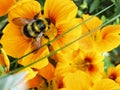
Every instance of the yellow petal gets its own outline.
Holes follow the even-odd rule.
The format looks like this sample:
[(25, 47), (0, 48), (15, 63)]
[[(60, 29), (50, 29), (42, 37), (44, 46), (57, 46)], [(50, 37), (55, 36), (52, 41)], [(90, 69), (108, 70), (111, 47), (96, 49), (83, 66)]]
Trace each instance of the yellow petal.
[(33, 0), (23, 0), (19, 1), (16, 5), (13, 6), (15, 7), (12, 7), (8, 15), (8, 20), (11, 21), (15, 18), (21, 17), (26, 18), (33, 19), (35, 15), (40, 13), (41, 9), (41, 7), (39, 3), (37, 1)]
[(119, 90), (120, 88), (120, 86), (112, 80), (110, 79), (103, 79), (101, 80), (93, 86), (93, 90)]
[(51, 20), (53, 24), (60, 23), (62, 21), (67, 21), (67, 19), (71, 19), (76, 16), (77, 12), (77, 7), (72, 0), (46, 0), (44, 8), (44, 15), (45, 17), (49, 17)]
[(2, 16), (8, 13), (8, 12), (10, 8), (10, 7), (14, 5), (16, 0), (0, 0), (0, 16)]
[(32, 79), (37, 75), (37, 71), (34, 71), (30, 68), (26, 68), (17, 73), (23, 72), (27, 72), (27, 74), (25, 78), (24, 82), (28, 82), (27, 81)]
[(48, 83), (49, 82), (53, 79), (54, 75), (54, 73), (55, 69), (53, 65), (49, 63), (48, 65), (42, 68), (38, 71), (38, 75), (39, 74), (46, 79), (47, 79)]
[(107, 26), (102, 29), (101, 34), (99, 34), (99, 36), (97, 38), (101, 37), (101, 40), (98, 40), (97, 43), (97, 50), (101, 51), (102, 52), (106, 52), (111, 50), (117, 47), (120, 43), (120, 34), (119, 36), (120, 32), (120, 25), (109, 25), (111, 26)]
[[(53, 46), (54, 50), (55, 50), (62, 47), (67, 44), (77, 39), (81, 36), (82, 29), (81, 26), (75, 27), (75, 26), (79, 24), (79, 23), (78, 19), (72, 19), (71, 22), (68, 22), (60, 24), (57, 26), (57, 35), (58, 37), (67, 31), (69, 31), (68, 33), (67, 33), (60, 38), (56, 40), (52, 43), (50, 44)], [(73, 49), (74, 50), (78, 49), (79, 45), (78, 46), (78, 42), (74, 43), (72, 45), (68, 46), (69, 50), (71, 47), (71, 51)], [(68, 30), (72, 30), (70, 31)]]
[(3, 33), (3, 35), (1, 39), (1, 43), (2, 43), (4, 49), (8, 55), (18, 58), (22, 56), (23, 54), (24, 56), (24, 53), (27, 48), (31, 42), (30, 40), (25, 38), (23, 35), (23, 34), (20, 29), (20, 27), (18, 27), (10, 23), (4, 28)]
[[(19, 60), (19, 64), (21, 64), (25, 66), (30, 64), (34, 62), (37, 62), (31, 65), (30, 66), (30, 67), (38, 69), (40, 69), (46, 66), (47, 64), (48, 66), (48, 60), (49, 59), (45, 58), (38, 62), (35, 61), (40, 60), (38, 59), (42, 58), (49, 54), (48, 48), (46, 47), (44, 47), (38, 50), (39, 51), (34, 52), (31, 54), (26, 56), (21, 60)], [(27, 49), (25, 53), (26, 54), (30, 52), (31, 48), (32, 47), (27, 47)]]
[(81, 71), (77, 71), (73, 73), (69, 73), (66, 75), (65, 76), (63, 79), (64, 85), (64, 87), (68, 89), (69, 90), (88, 90), (90, 86), (90, 81), (86, 73), (85, 73)]
[(87, 31), (92, 30), (94, 29), (102, 24), (102, 21), (97, 17), (90, 18), (93, 16), (87, 15), (89, 14), (85, 14), (81, 17), (83, 18), (83, 22), (88, 19), (91, 18), (92, 19), (88, 20), (85, 24), (84, 23), (85, 27), (89, 30)]

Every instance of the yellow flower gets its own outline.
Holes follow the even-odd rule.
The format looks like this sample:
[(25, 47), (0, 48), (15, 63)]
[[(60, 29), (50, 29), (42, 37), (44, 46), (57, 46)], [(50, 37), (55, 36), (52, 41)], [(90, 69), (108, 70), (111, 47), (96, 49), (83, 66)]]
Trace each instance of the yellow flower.
[[(102, 24), (102, 21), (97, 17), (93, 17), (87, 14), (83, 14), (82, 18), (79, 19), (79, 20), (82, 24), (85, 20), (86, 22), (83, 24), (82, 25), (83, 31), (82, 33), (83, 37), (86, 33), (90, 33), (89, 32)], [(88, 36), (85, 36), (85, 38), (80, 39), (80, 47), (79, 48), (83, 50), (84, 48), (84, 51), (88, 50), (86, 51), (90, 50), (89, 51), (96, 49), (96, 45), (94, 44), (97, 42), (94, 41), (94, 37), (99, 30), (98, 28), (97, 31), (94, 32)]]
[[(73, 2), (72, 0), (46, 0), (44, 8), (44, 17), (49, 18), (50, 18), (51, 21), (54, 25), (57, 31), (57, 33), (56, 37), (58, 37), (68, 30), (79, 24), (79, 20), (77, 19), (75, 19), (75, 17), (77, 13), (77, 7)], [(82, 30), (81, 26), (80, 26), (76, 28), (70, 32), (66, 34), (60, 38), (51, 43), (52, 51), (54, 51), (73, 41), (77, 38), (80, 37)], [(78, 43), (76, 43), (69, 46), (70, 47), (63, 49), (65, 50), (61, 50), (62, 54), (63, 52), (65, 57), (66, 53), (68, 54), (69, 51), (69, 53), (73, 50), (78, 48), (79, 47)], [(57, 56), (53, 59), (57, 59), (57, 57), (60, 58), (59, 56), (60, 52), (58, 52)]]
[(57, 78), (57, 86), (58, 90), (88, 90), (90, 86), (90, 81), (89, 76), (84, 72), (79, 70), (74, 72), (69, 72), (65, 74), (62, 78), (58, 77)]
[(92, 16), (87, 14), (83, 14), (81, 22), (82, 21), (83, 22), (88, 19), (90, 18), (90, 20), (86, 21), (84, 25), (83, 23), (83, 29), (84, 27), (83, 31), (83, 34), (87, 33), (99, 26), (102, 25), (102, 21), (97, 17), (92, 17)]
[(55, 76), (64, 76), (68, 73), (70, 72), (73, 73), (76, 71), (79, 71), (80, 70), (86, 73), (86, 75), (87, 73), (91, 81), (91, 84), (93, 84), (97, 82), (102, 79), (102, 75), (104, 71), (104, 65), (103, 58), (104, 60), (103, 56), (96, 51), (92, 51), (90, 52), (78, 50), (74, 52), (73, 51), (73, 56), (72, 54), (70, 58), (70, 56), (66, 58), (66, 57), (59, 58), (61, 59), (61, 61), (57, 63), (56, 69), (55, 72)]
[[(26, 38), (25, 37), (21, 31), (22, 26), (18, 26), (12, 23), (11, 20), (11, 19), (19, 17), (24, 17), (33, 19), (33, 18), (36, 14), (40, 12), (41, 8), (39, 3), (37, 1), (31, 0), (22, 1), (24, 0), (21, 1), (16, 4), (18, 5), (14, 5), (14, 6), (11, 11), (10, 11), (8, 15), (10, 17), (8, 17), (10, 22), (5, 28), (3, 31), (4, 34), (1, 40), (1, 44), (2, 43), (4, 48), (5, 48), (7, 54), (12, 56), (18, 58), (22, 56), (31, 51), (32, 51), (32, 42), (34, 42), (30, 39)], [(32, 55), (27, 56), (21, 60), (18, 62), (23, 65), (27, 65), (33, 62), (41, 57), (45, 56), (45, 55), (49, 54), (47, 47), (43, 47), (45, 48), (42, 48), (38, 51), (35, 53), (30, 54)], [(44, 60), (33, 65), (31, 67), (37, 68), (39, 69), (47, 65), (49, 60), (45, 59)], [(29, 2), (30, 1), (32, 2)]]
[(109, 79), (103, 79), (98, 82), (93, 86), (93, 90), (120, 90), (120, 88), (119, 84), (115, 83), (113, 80)]
[(15, 4), (16, 0), (0, 0), (0, 16), (2, 16), (8, 13), (11, 6), (13, 6)]
[[(18, 58), (26, 54), (34, 49), (33, 43), (34, 39), (28, 38), (26, 38), (24, 34), (20, 31), (23, 29), (21, 29), (22, 27), (17, 25), (12, 21), (18, 17), (31, 19), (33, 20), (36, 15), (39, 14), (38, 18), (42, 18), (41, 17), (45, 18), (49, 18), (51, 22), (50, 29), (48, 29), (45, 33), (49, 38), (51, 40), (62, 34), (66, 31), (78, 24), (80, 22), (76, 19), (74, 19), (77, 12), (77, 8), (73, 1), (69, 0), (64, 1), (58, 0), (57, 1), (51, 0), (46, 0), (44, 8), (44, 12), (43, 16), (41, 13), (41, 9), (40, 5), (37, 1), (31, 0), (20, 0), (20, 1), (16, 3), (8, 14), (8, 19), (10, 23), (5, 27), (3, 31), (3, 35), (1, 39), (1, 41), (8, 55)], [(63, 46), (71, 41), (75, 40), (81, 33), (81, 27), (76, 28), (76, 29), (60, 38), (52, 43), (51, 44), (51, 45), (53, 49), (51, 50), (55, 50)], [(31, 63), (44, 56), (49, 54), (49, 51), (47, 46), (46, 46), (36, 51), (38, 52), (32, 53), (32, 54), (25, 57), (21, 60), (18, 62), (23, 65), (27, 65)], [(47, 65), (48, 63), (48, 61), (46, 57), (45, 59), (31, 66), (33, 68), (37, 68), (39, 69)], [(46, 38), (42, 37), (40, 43), (42, 46), (45, 42), (46, 44)], [(78, 47), (78, 44), (74, 44), (76, 47), (71, 46), (73, 49)], [(72, 12), (71, 10), (72, 8)], [(63, 3), (60, 3), (61, 2)]]
[(0, 44), (0, 64), (4, 67), (6, 72), (8, 72), (10, 67), (10, 62), (5, 51), (4, 50)]
[(105, 27), (101, 29), (101, 31), (97, 34), (96, 35), (95, 42), (96, 40), (96, 46), (97, 50), (101, 51), (102, 52), (107, 52), (119, 46), (120, 42), (119, 43), (120, 39), (120, 34), (119, 36), (120, 32), (120, 25), (107, 25), (109, 26), (105, 26)]
[[(101, 25), (102, 25), (102, 21), (98, 18), (96, 17), (94, 17), (88, 21), (83, 25), (82, 24), (83, 30), (83, 35), (86, 33), (88, 33), (92, 30), (96, 29), (95, 33), (94, 31), (90, 36), (88, 36), (85, 38), (81, 40), (80, 41), (81, 46), (82, 46), (81, 48), (83, 48), (83, 45), (84, 47), (97, 49), (99, 53), (100, 52), (103, 53), (103, 52), (107, 52), (117, 47), (120, 43), (119, 40), (120, 42), (120, 35), (119, 37), (120, 29), (120, 25), (109, 25), (102, 28), (98, 27)], [(80, 22), (82, 22), (88, 19), (89, 18), (93, 17), (89, 15), (83, 15), (83, 17), (82, 17), (83, 19), (80, 19)], [(87, 41), (91, 40), (90, 41), (90, 42)], [(92, 42), (92, 46), (91, 44)]]
[(74, 68), (76, 68), (76, 70), (81, 70), (87, 73), (90, 77), (93, 83), (101, 79), (102, 78), (102, 74), (104, 71), (104, 67), (103, 56), (98, 53), (97, 51), (93, 51), (89, 52), (85, 51), (81, 52), (83, 51), (79, 50), (77, 51), (75, 51), (73, 55), (72, 61), (74, 62), (71, 63), (71, 67)]
[(108, 78), (113, 80), (120, 85), (120, 65), (115, 66), (117, 67), (111, 67), (108, 69), (108, 73), (107, 74)]

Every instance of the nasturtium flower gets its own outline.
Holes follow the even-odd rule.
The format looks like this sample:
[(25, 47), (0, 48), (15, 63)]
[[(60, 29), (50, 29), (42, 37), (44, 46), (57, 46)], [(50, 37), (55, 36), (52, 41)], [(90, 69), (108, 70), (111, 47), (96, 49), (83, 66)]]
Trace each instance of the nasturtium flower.
[[(50, 18), (51, 21), (54, 25), (57, 31), (57, 33), (56, 37), (60, 36), (61, 35), (65, 32), (69, 30), (79, 24), (79, 20), (75, 18), (75, 17), (77, 13), (77, 6), (72, 2), (74, 1), (68, 0), (46, 0), (44, 8), (44, 17), (49, 18)], [(81, 36), (82, 29), (80, 25), (79, 27), (74, 28), (74, 29), (60, 38), (51, 43), (52, 50), (54, 51), (60, 48)], [(69, 49), (66, 48), (60, 51), (64, 51), (61, 53), (67, 54), (65, 53), (69, 54), (67, 53), (73, 50), (71, 49), (76, 49), (80, 46), (76, 43), (71, 45), (67, 48)], [(60, 58), (58, 54), (57, 57), (59, 57)], [(67, 49), (66, 51), (64, 50)]]
[(107, 52), (119, 46), (120, 42), (119, 43), (120, 39), (120, 25), (109, 25), (104, 27), (103, 27), (100, 32), (96, 34), (95, 43), (96, 41), (96, 49), (100, 51), (101, 52)]
[[(31, 51), (32, 43), (33, 41), (31, 39), (25, 38), (25, 37), (22, 32), (21, 33), (22, 27), (20, 26), (18, 26), (12, 23), (10, 19), (12, 18), (12, 19), (14, 18), (21, 17), (33, 19), (36, 14), (40, 12), (41, 8), (39, 3), (37, 1), (31, 0), (27, 0), (23, 2), (23, 1), (18, 2), (11, 10), (8, 14), (8, 18), (10, 23), (4, 28), (3, 32), (4, 34), (1, 40), (1, 44), (2, 43), (4, 48), (5, 48), (7, 54), (12, 56), (16, 58), (18, 58)], [(23, 65), (27, 65), (31, 63), (40, 58), (40, 56), (44, 56), (48, 54), (49, 54), (47, 47), (43, 47), (45, 48), (42, 48), (38, 51), (35, 53), (37, 54), (33, 53), (31, 55), (27, 56), (21, 61), (18, 62)], [(39, 62), (31, 66), (32, 67), (40, 69), (41, 68), (47, 65), (48, 63), (48, 62), (46, 58), (41, 62)], [(30, 1), (32, 2), (29, 2)]]
[[(90, 84), (90, 79), (88, 75), (89, 74), (84, 73), (86, 72), (81, 71), (77, 70), (79, 71), (71, 72), (66, 73), (65, 77), (64, 75), (62, 79), (61, 77), (62, 80), (56, 79), (59, 80), (55, 83), (57, 83), (58, 90), (89, 90)], [(58, 76), (57, 78), (59, 78)]]
[[(97, 49), (98, 51), (99, 52), (104, 53), (102, 52), (107, 52), (117, 47), (120, 43), (119, 40), (120, 42), (120, 34), (119, 36), (120, 32), (120, 25), (112, 25), (104, 26), (103, 28), (99, 27), (102, 25), (102, 22), (99, 18), (95, 17), (91, 18), (93, 17), (89, 15), (83, 15), (82, 20), (81, 18), (80, 22), (83, 22), (87, 20), (87, 19), (91, 19), (89, 20), (84, 24), (82, 25), (83, 31), (83, 35), (90, 32), (91, 30), (95, 30), (96, 28), (96, 31), (92, 33), (88, 36), (87, 35), (84, 39), (80, 40), (81, 46), (83, 46), (90, 48), (94, 48), (93, 47)], [(92, 41), (92, 45), (90, 45), (91, 43)], [(87, 41), (90, 40), (90, 42)], [(83, 41), (83, 45), (82, 43)], [(84, 47), (80, 47), (82, 48)]]
[[(11, 10), (8, 14), (8, 19), (10, 23), (5, 27), (3, 31), (3, 35), (1, 39), (1, 42), (6, 51), (8, 55), (18, 58), (24, 55), (33, 50), (33, 39), (29, 38), (26, 38), (24, 34), (21, 32), (22, 28), (23, 27), (16, 25), (17, 24), (13, 23), (13, 19), (21, 17), (22, 18), (28, 18), (33, 20), (35, 15), (39, 14), (38, 17), (39, 18), (43, 17), (44, 18), (49, 18), (51, 22), (50, 29), (44, 33), (51, 39), (49, 40), (53, 39), (62, 34), (73, 27), (77, 24), (79, 24), (79, 22), (76, 18), (75, 20), (75, 16), (77, 12), (77, 7), (72, 0), (55, 0), (57, 1), (51, 0), (46, 0), (45, 3), (44, 9), (44, 13), (42, 16), (41, 11), (41, 7), (39, 2), (32, 0), (20, 0), (13, 6)], [(52, 50), (55, 50), (63, 46), (71, 41), (75, 40), (81, 33), (81, 27), (76, 28), (71, 32), (63, 36), (57, 40), (51, 43)], [(37, 51), (25, 57), (21, 60), (18, 62), (23, 65), (27, 65), (31, 63), (44, 56), (49, 54), (49, 51), (47, 46), (41, 48)], [(46, 57), (45, 59), (30, 66), (33, 68), (37, 68), (39, 69), (47, 65), (48, 63), (48, 61)], [(42, 40), (39, 42), (43, 45), (45, 43), (46, 39), (47, 38), (42, 37)], [(74, 43), (75, 47), (72, 46), (73, 49), (79, 46), (76, 43), (75, 45)], [(69, 48), (68, 50), (70, 50)]]
[(77, 70), (79, 71), (67, 73), (63, 78), (63, 83), (62, 81), (63, 85), (63, 86), (57, 89), (61, 90), (65, 90), (63, 89), (68, 90), (89, 90), (90, 85), (91, 83), (90, 84), (90, 79), (88, 75), (84, 72)]
[(14, 5), (16, 1), (17, 0), (0, 0), (0, 16), (2, 16), (8, 13), (10, 9), (10, 7)]
[(92, 52), (88, 51), (77, 50), (75, 51), (74, 51), (72, 55), (67, 58), (66, 57), (62, 58), (61, 57), (61, 61), (57, 63), (57, 66), (55, 70), (55, 76), (60, 76), (58, 75), (63, 76), (65, 75), (69, 72), (74, 72), (80, 70), (86, 73), (86, 75), (87, 73), (91, 81), (91, 84), (93, 84), (102, 79), (103, 75), (102, 75), (104, 71), (104, 64), (103, 60), (104, 58), (101, 54), (96, 51), (90, 51)]
[[(86, 23), (81, 26), (85, 29), (83, 29), (83, 34), (87, 33), (94, 29), (100, 26), (101, 24), (102, 26), (102, 21), (97, 17), (92, 17), (92, 15), (84, 14), (82, 16), (81, 22), (84, 22), (85, 20), (85, 22)], [(86, 20), (87, 20), (88, 21), (86, 21)], [(98, 28), (98, 29), (99, 29), (100, 28)], [(93, 33), (92, 32), (92, 34), (93, 34)]]
[[(79, 50), (77, 51), (75, 51), (73, 55), (73, 60), (72, 58), (73, 62), (71, 64), (72, 68), (76, 68), (76, 70), (81, 70), (87, 73), (90, 77), (93, 83), (98, 81), (102, 78), (102, 74), (104, 71), (104, 62), (103, 61), (104, 57), (96, 51), (86, 52), (88, 51), (85, 52), (84, 50), (83, 52)], [(74, 58), (75, 57), (77, 58)]]
[(120, 85), (120, 65), (115, 66), (117, 67), (112, 67), (108, 68), (107, 76), (108, 78), (113, 80)]

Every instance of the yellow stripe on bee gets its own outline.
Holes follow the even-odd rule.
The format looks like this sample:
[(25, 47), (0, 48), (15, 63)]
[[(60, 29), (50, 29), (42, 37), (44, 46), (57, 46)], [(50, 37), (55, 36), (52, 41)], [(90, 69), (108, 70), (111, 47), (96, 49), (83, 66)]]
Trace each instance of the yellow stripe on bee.
[(34, 23), (33, 26), (34, 27), (36, 32), (40, 32), (41, 31), (38, 27), (36, 23)]
[(32, 29), (31, 25), (28, 25), (27, 28), (29, 32), (29, 33), (31, 36), (36, 37), (36, 34)]

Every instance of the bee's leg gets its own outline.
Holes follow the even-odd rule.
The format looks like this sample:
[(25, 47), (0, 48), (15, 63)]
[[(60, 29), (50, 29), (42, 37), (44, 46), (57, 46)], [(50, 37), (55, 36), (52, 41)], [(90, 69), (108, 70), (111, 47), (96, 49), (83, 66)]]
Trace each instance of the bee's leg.
[(38, 19), (40, 13), (37, 13), (34, 17), (34, 19)]
[[(53, 49), (50, 43), (50, 40), (48, 36), (44, 34), (43, 35), (47, 40), (48, 38), (48, 44), (47, 44), (49, 51), (49, 52), (53, 52)], [(56, 67), (57, 62), (50, 57), (48, 57), (49, 62), (55, 67)]]
[(43, 34), (44, 37), (49, 40), (49, 37), (47, 35)]

